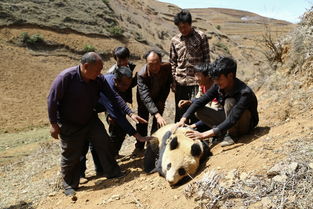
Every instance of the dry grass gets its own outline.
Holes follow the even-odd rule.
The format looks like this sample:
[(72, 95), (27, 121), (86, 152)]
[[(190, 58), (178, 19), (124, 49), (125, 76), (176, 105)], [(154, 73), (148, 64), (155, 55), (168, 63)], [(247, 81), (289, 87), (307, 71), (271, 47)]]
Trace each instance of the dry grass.
[[(306, 138), (299, 139), (288, 143), (290, 155), (282, 164), (286, 167), (280, 171), (280, 175), (286, 176), (286, 180), (281, 182), (276, 181), (263, 175), (251, 175), (247, 174), (243, 175), (236, 171), (233, 172), (230, 180), (222, 174), (218, 173), (215, 171), (210, 171), (199, 181), (188, 184), (184, 191), (186, 198), (193, 198), (198, 204), (200, 208), (214, 209), (215, 208), (227, 208), (252, 207), (258, 204), (262, 204), (260, 208), (313, 208), (313, 204), (312, 200), (313, 196), (313, 172), (311, 160), (313, 157), (313, 146), (312, 139), (313, 135), (312, 134)], [(292, 162), (297, 162), (298, 165), (296, 169), (292, 171), (288, 170), (288, 165)]]
[(0, 167), (1, 178), (5, 180), (0, 183), (1, 204), (0, 208), (17, 208), (24, 207), (28, 208), (37, 204), (42, 197), (46, 196), (59, 189), (60, 176), (58, 171), (59, 167), (60, 150), (58, 141), (47, 141), (42, 143), (40, 147), (37, 151), (22, 159), (11, 164)]

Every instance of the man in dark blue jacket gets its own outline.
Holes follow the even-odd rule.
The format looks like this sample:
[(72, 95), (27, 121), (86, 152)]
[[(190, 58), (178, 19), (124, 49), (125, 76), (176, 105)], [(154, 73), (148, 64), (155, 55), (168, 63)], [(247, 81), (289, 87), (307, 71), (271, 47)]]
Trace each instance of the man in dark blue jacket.
[[(140, 142), (144, 142), (150, 139), (150, 137), (144, 137), (138, 133), (134, 127), (130, 123), (125, 116), (134, 114), (128, 106), (124, 109), (118, 107), (114, 103), (107, 95), (101, 92), (99, 100), (97, 106), (96, 105), (97, 112), (106, 112), (107, 116), (107, 120), (110, 125), (109, 128), (110, 133), (114, 127), (115, 134), (111, 134), (109, 139), (111, 146), (111, 151), (114, 157), (117, 157), (122, 145), (123, 141), (125, 140), (126, 134), (133, 136)], [(113, 73), (102, 75), (100, 76), (103, 80), (107, 82), (109, 86), (111, 91), (117, 94), (120, 94), (120, 92), (125, 92), (130, 86), (132, 82), (132, 71), (128, 68), (130, 67), (123, 66), (117, 67)], [(97, 176), (103, 176), (103, 169), (99, 160), (98, 155), (91, 142), (90, 147), (94, 162)], [(82, 182), (85, 182), (86, 159), (86, 155), (88, 151), (88, 147), (89, 143), (87, 142), (82, 154), (81, 161), (81, 174)], [(137, 115), (137, 119), (136, 123), (147, 123), (147, 121)]]
[[(223, 136), (223, 141), (221, 142), (221, 146), (228, 146), (234, 144), (237, 137), (247, 133), (257, 125), (259, 120), (257, 108), (258, 103), (254, 92), (243, 82), (236, 77), (237, 64), (232, 58), (226, 57), (222, 57), (218, 59), (211, 65), (212, 69), (211, 75), (214, 79), (215, 85), (211, 88), (202, 96), (194, 101), (180, 120), (177, 126), (183, 126), (190, 115), (196, 113), (197, 117), (208, 126), (212, 128), (211, 129), (202, 133), (195, 131), (188, 131), (186, 135), (194, 139), (205, 139), (214, 136)], [(225, 108), (222, 110), (215, 110), (205, 106), (209, 102), (214, 98), (218, 98), (218, 102)]]

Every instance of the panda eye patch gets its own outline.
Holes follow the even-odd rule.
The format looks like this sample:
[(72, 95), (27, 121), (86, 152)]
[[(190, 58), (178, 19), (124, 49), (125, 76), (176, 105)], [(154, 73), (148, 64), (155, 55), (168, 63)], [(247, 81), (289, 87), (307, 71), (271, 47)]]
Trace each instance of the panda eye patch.
[(186, 170), (183, 168), (179, 168), (178, 170), (178, 174), (181, 176), (185, 175), (186, 174)]
[(178, 145), (178, 140), (176, 136), (171, 140), (170, 145), (170, 150), (173, 150), (177, 148), (179, 144)]
[(170, 170), (171, 166), (171, 163), (167, 164), (167, 170)]
[(196, 143), (194, 143), (191, 148), (191, 155), (194, 156), (200, 156), (200, 155), (202, 151), (200, 145)]

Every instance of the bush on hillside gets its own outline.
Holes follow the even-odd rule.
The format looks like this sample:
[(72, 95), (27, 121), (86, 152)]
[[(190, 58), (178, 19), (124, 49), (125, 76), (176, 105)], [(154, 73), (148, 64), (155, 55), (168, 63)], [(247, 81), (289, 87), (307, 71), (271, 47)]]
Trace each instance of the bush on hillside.
[(115, 25), (116, 26), (112, 26), (107, 29), (110, 34), (114, 37), (119, 37), (123, 36), (123, 34), (124, 30), (120, 27)]
[(95, 52), (96, 50), (96, 48), (92, 45), (89, 44), (85, 45), (82, 51), (83, 51), (83, 53), (91, 52)]
[(30, 45), (36, 45), (44, 42), (44, 39), (42, 35), (40, 34), (34, 34), (30, 36), (27, 32), (22, 32), (20, 35), (21, 39), (23, 44)]
[(282, 58), (284, 51), (284, 49), (282, 41), (278, 38), (274, 38), (273, 36), (273, 32), (270, 28), (269, 26), (265, 25), (265, 31), (263, 35), (262, 34), (262, 39), (260, 40), (261, 44), (261, 52), (266, 58), (269, 63), (269, 65), (275, 67), (277, 63), (283, 63), (283, 59)]
[(300, 25), (302, 25), (313, 26), (313, 6), (305, 12), (302, 16), (301, 18)]
[[(312, 30), (313, 22), (313, 7), (312, 7), (306, 12), (305, 12), (301, 18), (301, 21), (299, 25), (295, 30), (291, 36), (290, 41), (289, 39), (290, 45), (290, 51), (289, 56), (290, 58), (288, 64), (290, 67), (290, 72), (296, 73), (300, 71), (305, 71), (306, 73), (311, 72), (312, 72), (311, 63), (310, 65), (313, 55), (313, 50), (312, 46), (313, 40)], [(306, 76), (309, 77), (311, 76)], [(313, 78), (308, 78), (311, 79)]]

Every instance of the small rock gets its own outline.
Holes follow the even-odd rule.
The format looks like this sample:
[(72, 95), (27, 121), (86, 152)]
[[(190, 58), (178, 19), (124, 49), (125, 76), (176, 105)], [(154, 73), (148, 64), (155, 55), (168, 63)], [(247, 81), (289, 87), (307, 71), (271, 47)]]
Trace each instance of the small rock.
[(120, 195), (112, 195), (110, 199), (115, 200), (120, 200)]
[(236, 169), (232, 169), (234, 170), (229, 171), (225, 178), (230, 180), (234, 180), (237, 176), (238, 178), (238, 171)]
[(280, 173), (283, 169), (283, 165), (280, 163), (279, 163), (275, 165), (268, 171), (267, 170), (267, 175), (270, 179), (271, 178), (275, 176), (280, 174)]
[(308, 165), (312, 170), (313, 168), (313, 163), (311, 163)]
[(249, 176), (249, 174), (244, 172), (240, 174), (240, 180), (246, 180)]
[(51, 192), (51, 194), (50, 192), (48, 196), (51, 197), (55, 196), (56, 194), (56, 192)]
[(174, 198), (174, 200), (178, 200), (179, 198), (179, 196), (175, 195)]
[(77, 197), (76, 195), (73, 195), (71, 198), (72, 201), (75, 202), (76, 202), (78, 198)]
[(273, 182), (274, 181), (283, 183), (287, 181), (288, 177), (285, 175), (278, 175), (272, 178)]
[(295, 172), (298, 167), (298, 163), (296, 162), (292, 162), (287, 168), (288, 175), (289, 174), (291, 174)]

